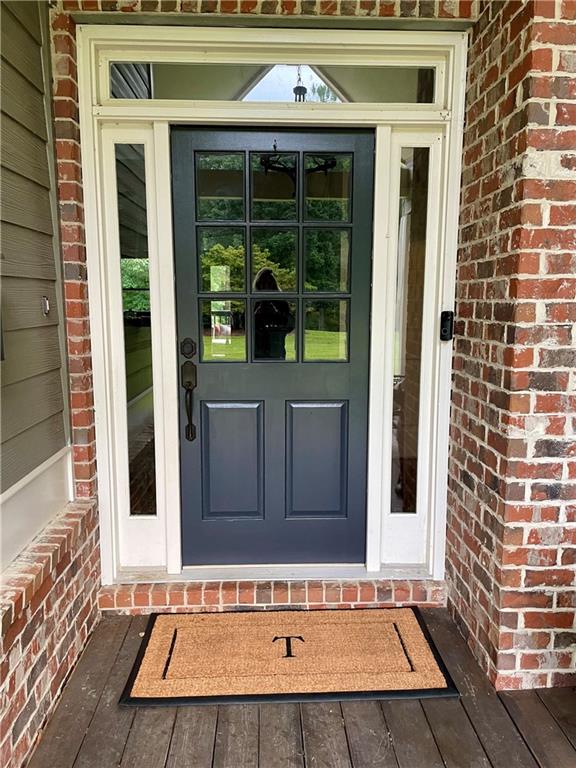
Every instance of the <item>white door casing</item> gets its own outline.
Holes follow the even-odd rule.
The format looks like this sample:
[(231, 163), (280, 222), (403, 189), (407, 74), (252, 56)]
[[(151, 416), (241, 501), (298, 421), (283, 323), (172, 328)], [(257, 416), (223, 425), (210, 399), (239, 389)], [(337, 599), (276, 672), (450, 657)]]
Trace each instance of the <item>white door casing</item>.
[[(93, 359), (103, 583), (132, 579), (290, 577), (381, 576), (442, 578), (444, 568), (451, 345), (438, 341), (439, 312), (453, 308), (465, 71), (466, 33), (355, 32), (348, 30), (267, 30), (265, 45), (256, 30), (105, 26), (79, 26), (78, 41), (81, 128)], [(187, 569), (181, 574), (178, 380), (172, 240), (169, 126), (174, 123), (304, 126), (372, 126), (376, 131), (375, 184), (368, 471), (367, 552), (365, 566), (327, 566), (260, 568)], [(346, 62), (436, 67), (436, 100), (434, 104), (391, 105), (359, 104), (266, 104), (234, 102), (139, 101), (110, 98), (108, 70), (110, 61), (341, 62), (344, 41)], [(143, 144), (145, 150), (152, 326), (157, 515), (131, 517), (129, 511), (126, 400), (114, 148), (119, 143)], [(401, 148), (429, 146), (430, 162), (419, 433), (418, 514), (390, 514), (393, 349)]]

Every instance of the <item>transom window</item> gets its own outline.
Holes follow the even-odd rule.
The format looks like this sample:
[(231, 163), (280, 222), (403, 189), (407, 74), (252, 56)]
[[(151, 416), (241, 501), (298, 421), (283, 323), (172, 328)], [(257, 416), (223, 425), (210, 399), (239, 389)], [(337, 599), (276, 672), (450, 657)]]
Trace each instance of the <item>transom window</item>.
[(110, 67), (110, 91), (112, 98), (260, 102), (304, 102), (336, 104), (343, 103), (382, 103), (429, 104), (434, 102), (435, 80), (435, 69), (431, 67), (403, 66), (261, 64), (180, 63), (160, 62), (111, 62)]

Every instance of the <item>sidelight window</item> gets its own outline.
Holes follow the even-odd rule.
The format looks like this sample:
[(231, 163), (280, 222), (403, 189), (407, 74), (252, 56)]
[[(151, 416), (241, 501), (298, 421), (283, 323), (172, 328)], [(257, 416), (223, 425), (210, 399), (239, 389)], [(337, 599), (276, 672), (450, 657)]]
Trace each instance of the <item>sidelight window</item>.
[(156, 515), (156, 493), (151, 320), (147, 211), (146, 171), (143, 144), (117, 144), (115, 150), (123, 321), (124, 350), (126, 381), (130, 515)]

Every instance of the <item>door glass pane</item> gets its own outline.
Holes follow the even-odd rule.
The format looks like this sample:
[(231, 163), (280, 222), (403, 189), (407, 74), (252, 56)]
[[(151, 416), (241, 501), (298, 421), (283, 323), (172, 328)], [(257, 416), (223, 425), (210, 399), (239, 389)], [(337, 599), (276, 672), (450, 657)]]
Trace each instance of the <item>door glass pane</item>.
[(214, 220), (233, 221), (242, 220), (244, 216), (244, 153), (196, 153), (197, 216), (198, 220)]
[(245, 285), (245, 229), (238, 227), (218, 227), (198, 227), (198, 250), (200, 262), (200, 290), (208, 292), (243, 292)]
[(347, 292), (349, 288), (349, 268), (350, 234), (348, 230), (340, 229), (322, 228), (324, 229), (306, 229), (304, 235), (305, 267), (305, 290), (311, 292)]
[(293, 291), (297, 289), (297, 230), (252, 229), (252, 275), (254, 291)]
[(277, 299), (272, 296), (253, 302), (253, 340), (254, 345), (253, 356), (255, 360), (283, 360), (292, 361), (296, 359), (296, 302)]
[(251, 172), (252, 220), (276, 220), (281, 221), (297, 219), (297, 158), (296, 154), (276, 153), (252, 153), (251, 158)]
[(246, 361), (245, 305), (245, 301), (222, 300), (204, 300), (200, 301), (201, 309), (201, 325), (202, 329), (201, 362), (207, 362)]
[(273, 64), (172, 63), (157, 62), (150, 63), (115, 62), (110, 64), (110, 85), (112, 98), (146, 99), (179, 99), (221, 101), (267, 102), (294, 102), (296, 98), (295, 87), (299, 85), (305, 89), (300, 92), (301, 101), (326, 104), (357, 103), (432, 103), (434, 99), (435, 69), (404, 66), (369, 66)]
[(346, 361), (348, 356), (348, 300), (330, 299), (332, 300), (305, 301), (304, 361)]
[(116, 178), (117, 182), (120, 258), (123, 310), (123, 328), (126, 378), (130, 506), (130, 515), (156, 515), (153, 389), (151, 319), (146, 198), (146, 182), (144, 149), (142, 145), (118, 145), (115, 150)]
[(419, 417), (422, 325), (423, 321), (422, 308), (424, 291), (429, 159), (429, 148), (404, 148), (401, 154), (401, 191), (398, 241), (394, 363), (392, 490), (391, 511), (395, 513), (416, 513), (417, 495), (418, 428)]
[(305, 218), (309, 220), (322, 221), (346, 221), (350, 219), (351, 208), (350, 201), (351, 193), (350, 189), (352, 176), (352, 154), (316, 154), (310, 155), (306, 154), (304, 162), (305, 184)]

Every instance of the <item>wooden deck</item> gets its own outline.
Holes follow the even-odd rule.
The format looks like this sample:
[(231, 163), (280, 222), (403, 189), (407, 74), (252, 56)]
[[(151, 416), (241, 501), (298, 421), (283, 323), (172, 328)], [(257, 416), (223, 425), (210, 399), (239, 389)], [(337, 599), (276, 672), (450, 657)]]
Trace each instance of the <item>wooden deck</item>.
[(574, 688), (495, 694), (444, 610), (425, 610), (425, 620), (462, 695), (461, 699), (440, 699), (288, 704), (234, 705), (207, 707), (121, 708), (116, 705), (140, 644), (146, 618), (108, 617), (100, 623), (68, 683), (58, 707), (45, 730), (28, 768), (269, 768), (499, 768), (576, 768), (576, 693)]

